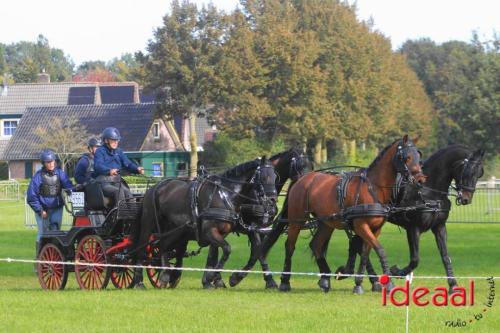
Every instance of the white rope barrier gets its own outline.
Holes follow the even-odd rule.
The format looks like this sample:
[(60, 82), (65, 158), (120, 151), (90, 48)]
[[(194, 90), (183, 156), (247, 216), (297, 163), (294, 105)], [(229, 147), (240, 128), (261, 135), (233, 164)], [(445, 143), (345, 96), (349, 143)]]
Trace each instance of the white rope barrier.
[[(380, 277), (378, 275), (345, 274), (310, 272), (293, 272), (271, 271), (264, 271), (252, 270), (252, 271), (237, 269), (226, 269), (204, 268), (183, 267), (165, 266), (141, 265), (108, 264), (80, 262), (50, 261), (46, 261), (30, 259), (0, 258), (0, 262), (13, 263), (21, 263), (36, 264), (34, 263), (46, 264), (67, 265), (74, 266), (78, 265), (83, 266), (109, 267), (112, 268), (137, 268), (148, 269), (171, 270), (189, 271), (198, 272), (210, 272), (233, 273), (266, 274), (279, 275), (283, 274), (301, 276), (314, 276), (319, 277), (323, 276), (336, 277)], [(484, 279), (500, 280), (500, 276), (454, 276), (455, 279), (475, 279), (479, 280)], [(417, 276), (413, 275), (413, 278), (418, 279), (448, 279), (448, 276)], [(400, 276), (395, 276), (389, 275), (390, 278), (405, 278)]]

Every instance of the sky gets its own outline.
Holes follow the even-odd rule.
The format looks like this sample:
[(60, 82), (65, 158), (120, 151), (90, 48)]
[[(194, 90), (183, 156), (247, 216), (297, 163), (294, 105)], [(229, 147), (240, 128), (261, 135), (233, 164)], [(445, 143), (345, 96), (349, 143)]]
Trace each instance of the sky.
[[(145, 50), (148, 40), (152, 38), (154, 29), (161, 25), (163, 16), (170, 10), (170, 0), (88, 0), (81, 1), (61, 0), (17, 0), (17, 1), (0, 1), (0, 43), (7, 44), (24, 40), (34, 42), (39, 34), (43, 34), (48, 39), (51, 46), (62, 49), (77, 65), (87, 60), (101, 60), (108, 61), (125, 53)], [(481, 40), (485, 41), (492, 38), (494, 31), (500, 34), (500, 1), (492, 0), (357, 0), (358, 17), (363, 20), (373, 18), (376, 29), (391, 39), (393, 49), (397, 49), (405, 40), (428, 37), (439, 43), (451, 40), (471, 41), (472, 31), (478, 31)], [(212, 0), (217, 8), (230, 11), (238, 5), (238, 0)], [(208, 3), (208, 0), (191, 0), (198, 4)]]

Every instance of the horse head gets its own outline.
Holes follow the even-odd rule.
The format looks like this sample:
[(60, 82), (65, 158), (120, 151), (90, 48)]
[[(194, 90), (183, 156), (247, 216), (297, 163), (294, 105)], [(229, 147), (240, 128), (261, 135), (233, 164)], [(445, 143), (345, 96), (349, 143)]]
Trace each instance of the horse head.
[(454, 163), (453, 168), (453, 177), (455, 181), (457, 193), (457, 197), (456, 201), (457, 205), (466, 205), (472, 203), (472, 199), (474, 194), (477, 181), (484, 173), (482, 162), (484, 155), (484, 150), (478, 149), (465, 158)]
[(421, 157), (421, 153), (415, 145), (418, 141), (418, 137), (412, 140), (406, 135), (397, 143), (396, 150), (392, 162), (395, 169), (400, 174), (406, 179), (412, 183), (421, 183), (425, 182), (426, 176), (422, 172)]

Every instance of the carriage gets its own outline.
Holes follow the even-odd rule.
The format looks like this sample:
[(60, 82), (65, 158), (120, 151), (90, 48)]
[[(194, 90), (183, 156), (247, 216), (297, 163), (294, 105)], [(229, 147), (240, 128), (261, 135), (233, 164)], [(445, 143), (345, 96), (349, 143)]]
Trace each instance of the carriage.
[[(143, 196), (134, 194), (133, 198), (121, 199), (115, 207), (111, 207), (110, 199), (104, 196), (99, 183), (92, 183), (86, 187), (85, 192), (74, 192), (63, 195), (67, 211), (73, 216), (73, 225), (68, 231), (46, 231), (42, 236), (38, 253), (37, 273), (40, 284), (43, 289), (59, 290), (64, 289), (70, 272), (74, 272), (80, 289), (105, 289), (110, 281), (117, 288), (127, 288), (132, 284), (133, 269), (129, 267), (118, 267), (106, 265), (126, 265), (131, 263), (132, 253), (129, 248), (118, 245), (129, 238), (131, 224), (141, 218)], [(147, 254), (147, 264), (151, 266), (159, 266), (159, 252), (153, 235), (151, 241), (146, 248)], [(147, 275), (154, 287), (159, 287), (158, 277), (159, 271), (151, 267), (147, 269)]]

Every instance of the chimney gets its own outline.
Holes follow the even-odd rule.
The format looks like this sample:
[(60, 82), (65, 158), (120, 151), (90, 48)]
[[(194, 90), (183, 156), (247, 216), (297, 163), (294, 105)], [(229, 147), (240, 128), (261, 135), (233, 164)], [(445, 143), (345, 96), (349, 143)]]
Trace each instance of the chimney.
[(45, 73), (45, 68), (44, 70), (43, 68), (42, 73), (38, 74), (37, 78), (37, 82), (40, 83), (50, 83), (50, 75), (47, 73)]

